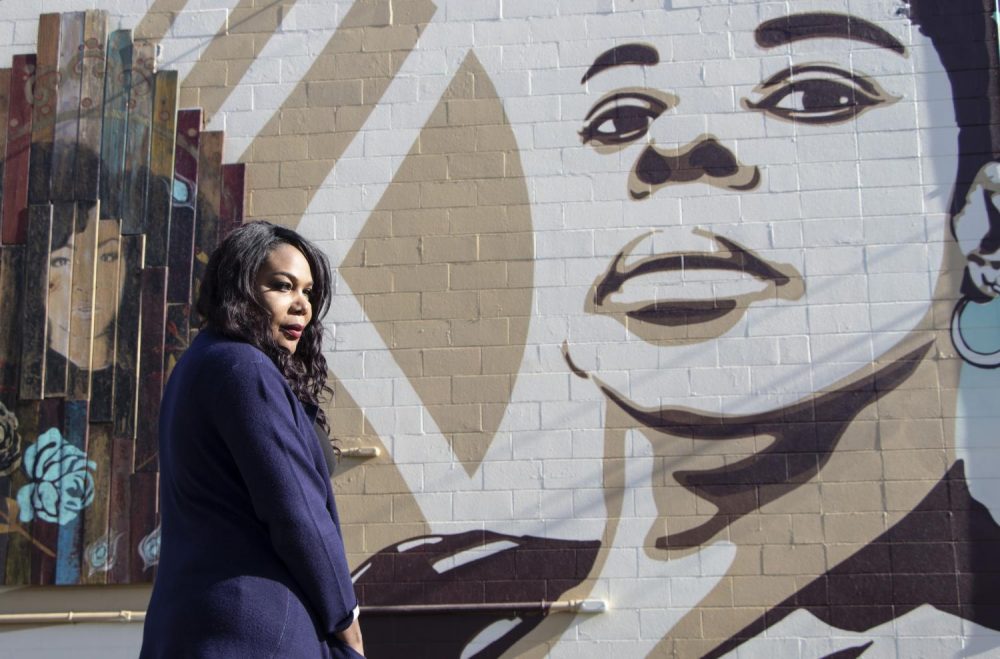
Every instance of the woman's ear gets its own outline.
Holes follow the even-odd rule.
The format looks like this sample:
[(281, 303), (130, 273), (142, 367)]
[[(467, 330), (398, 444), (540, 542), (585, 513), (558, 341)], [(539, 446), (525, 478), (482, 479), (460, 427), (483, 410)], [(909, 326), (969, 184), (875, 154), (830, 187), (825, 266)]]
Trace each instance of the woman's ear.
[(978, 301), (986, 301), (1000, 296), (1000, 162), (990, 161), (980, 168), (970, 189), (963, 208), (952, 219), (952, 229), (959, 247), (966, 258), (966, 273), (963, 279), (962, 294)]

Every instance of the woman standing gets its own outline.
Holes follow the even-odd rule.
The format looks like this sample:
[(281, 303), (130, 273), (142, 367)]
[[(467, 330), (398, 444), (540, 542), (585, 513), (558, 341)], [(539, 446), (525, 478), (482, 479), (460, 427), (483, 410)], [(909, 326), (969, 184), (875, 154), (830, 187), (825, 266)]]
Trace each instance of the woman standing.
[(144, 630), (141, 658), (170, 657), (360, 657), (363, 651), (357, 608), (324, 455), (314, 424), (327, 429), (325, 415), (318, 405), (319, 396), (327, 389), (320, 320), (329, 306), (330, 270), (324, 254), (293, 231), (265, 222), (254, 222), (233, 231), (211, 257), (197, 303), (205, 325), (172, 372), (163, 397), (160, 424), (162, 547), (156, 580)]

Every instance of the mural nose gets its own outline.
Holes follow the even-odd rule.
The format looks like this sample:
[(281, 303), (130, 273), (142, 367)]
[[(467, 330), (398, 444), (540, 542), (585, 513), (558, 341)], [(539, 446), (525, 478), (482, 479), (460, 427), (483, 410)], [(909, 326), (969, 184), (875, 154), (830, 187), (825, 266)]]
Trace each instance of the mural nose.
[(702, 182), (721, 187), (737, 190), (743, 190), (755, 187), (759, 181), (759, 173), (756, 167), (742, 165), (730, 149), (711, 136), (706, 135), (674, 151), (651, 145), (647, 146), (639, 157), (630, 175), (629, 194), (634, 199), (646, 198), (659, 187), (679, 183)]

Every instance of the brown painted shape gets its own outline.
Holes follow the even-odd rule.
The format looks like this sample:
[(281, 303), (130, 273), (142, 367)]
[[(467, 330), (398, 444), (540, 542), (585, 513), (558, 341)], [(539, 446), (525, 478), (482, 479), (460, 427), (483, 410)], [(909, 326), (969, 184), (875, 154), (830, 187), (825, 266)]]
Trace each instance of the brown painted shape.
[(68, 376), (67, 360), (69, 353), (72, 328), (72, 283), (74, 250), (72, 246), (76, 221), (76, 205), (71, 202), (53, 203), (52, 236), (48, 260), (48, 299), (46, 320), (48, 340), (44, 378), (45, 397), (66, 395)]
[(39, 400), (43, 397), (47, 340), (48, 264), (52, 231), (53, 209), (50, 204), (30, 205), (25, 261), (24, 294), (21, 323), (22, 331), (22, 345), (19, 396), (23, 400)]
[(53, 137), (51, 195), (53, 202), (72, 201), (75, 197), (75, 186), (76, 159), (79, 137), (79, 127), (82, 83), (82, 72), (81, 61), (83, 49), (85, 13), (81, 12), (61, 13), (60, 21), (58, 63), (58, 89)]
[(113, 538), (108, 537), (109, 508), (111, 479), (111, 425), (106, 423), (90, 423), (87, 450), (87, 459), (95, 463), (94, 478), (94, 500), (82, 513), (83, 524), (82, 547), (81, 583), (99, 585), (106, 584), (109, 562), (116, 557), (114, 550), (123, 550), (120, 537), (117, 544)]
[(7, 121), (4, 127), (6, 134), (6, 150), (4, 163), (2, 223), (0, 238), (4, 244), (20, 244), (26, 241), (28, 217), (28, 183), (30, 160), (33, 108), (29, 93), (32, 86), (36, 59), (34, 55), (16, 55), (12, 61), (9, 93), (9, 108)]
[[(196, 209), (196, 220), (194, 232), (194, 258), (192, 266), (192, 279), (191, 300), (196, 301), (209, 257), (219, 242), (219, 218), (221, 207), (223, 134), (219, 131), (201, 132), (199, 139), (198, 183)], [(198, 314), (192, 308), (192, 324), (197, 325), (201, 322)]]
[(39, 19), (35, 80), (32, 89), (32, 115), (31, 159), (29, 168), (28, 197), (30, 204), (44, 203), (50, 200), (51, 171), (57, 107), (58, 53), (60, 30), (60, 15), (51, 13), (41, 15)]
[(94, 299), (94, 338), (92, 346), (90, 398), (90, 419), (92, 423), (105, 423), (112, 421), (112, 406), (114, 386), (115, 343), (120, 287), (119, 280), (121, 256), (121, 241), (120, 226), (118, 220), (102, 219), (98, 223), (98, 252), (96, 260), (96, 283)]
[(166, 266), (168, 261), (168, 247), (171, 213), (172, 180), (174, 167), (178, 88), (178, 76), (176, 71), (160, 71), (155, 74), (155, 85), (148, 195), (146, 217), (147, 227), (146, 266)]
[(99, 234), (98, 208), (96, 203), (81, 202), (77, 204), (77, 221), (80, 231), (75, 234), (73, 246), (73, 273), (70, 312), (69, 351), (67, 398), (74, 400), (89, 400), (94, 335), (97, 253)]
[(138, 397), (138, 409), (134, 471), (139, 472), (157, 471), (159, 405), (163, 389), (163, 373), (166, 318), (166, 268), (146, 267), (142, 273), (141, 311), (140, 370)]
[[(435, 422), (470, 475), (479, 466), (507, 408), (524, 351), (532, 300), (533, 254), (527, 190), (517, 153), (517, 144), (488, 75), (472, 53), (466, 59), (339, 269)], [(424, 155), (443, 131), (474, 131), (481, 123), (494, 135), (488, 147), (482, 149), (476, 140), (457, 142), (440, 156), (450, 171), (450, 181), (426, 181)], [(411, 189), (419, 198), (396, 204)], [(501, 196), (488, 200), (494, 190), (504, 190)]]
[(14, 410), (19, 386), (19, 370), (21, 359), (21, 349), (22, 311), (24, 287), (25, 245), (7, 245), (0, 248), (0, 307), (3, 311), (0, 315), (0, 402), (10, 410)]
[(104, 109), (105, 76), (107, 68), (106, 54), (108, 17), (104, 10), (91, 10), (86, 12), (83, 36), (83, 48), (81, 62), (81, 81), (79, 119), (79, 139), (73, 178), (75, 185), (75, 199), (93, 201), (99, 199), (99, 189), (102, 122)]
[(198, 165), (201, 119), (201, 110), (196, 109), (178, 111), (175, 145), (174, 177), (168, 257), (168, 285), (167, 302), (172, 303), (188, 303), (191, 299), (191, 283), (194, 252), (194, 236), (197, 195)]
[[(112, 417), (114, 428), (113, 437), (134, 441), (138, 398), (140, 309), (142, 286), (142, 267), (144, 248), (144, 236), (122, 235), (121, 240), (121, 254), (119, 262), (119, 278), (120, 294), (116, 322), (114, 387)], [(129, 473), (133, 469), (130, 462)]]
[[(403, 7), (388, 0), (360, 0), (351, 6), (338, 28), (310, 68), (244, 153), (237, 160), (250, 164), (259, 161), (275, 162), (275, 154), (309, 136), (315, 137), (308, 146), (308, 162), (281, 163), (281, 177), (288, 180), (270, 188), (253, 184), (248, 209), (250, 217), (266, 217), (286, 226), (296, 226), (323, 181), (369, 117), (405, 60), (403, 55), (413, 48), (426, 24), (436, 12), (436, 6), (429, 0), (410, 0)], [(369, 30), (377, 36), (376, 29), (389, 26), (400, 33), (395, 52), (376, 49), (364, 50), (357, 40)], [(310, 93), (311, 89), (333, 82), (356, 81), (364, 77), (362, 99), (347, 97), (341, 93)], [(252, 164), (248, 176), (255, 180)]]
[(122, 211), (122, 232), (127, 235), (144, 233), (147, 225), (145, 216), (148, 187), (150, 150), (152, 130), (155, 58), (155, 45), (148, 41), (135, 41), (133, 45), (128, 106), (128, 120), (126, 132), (124, 184), (124, 193)]

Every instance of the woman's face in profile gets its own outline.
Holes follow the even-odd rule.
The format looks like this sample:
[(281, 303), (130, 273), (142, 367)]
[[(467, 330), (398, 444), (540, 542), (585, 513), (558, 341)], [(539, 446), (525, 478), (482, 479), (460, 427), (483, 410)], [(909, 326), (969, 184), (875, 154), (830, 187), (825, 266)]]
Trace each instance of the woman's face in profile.
[(566, 323), (566, 360), (626, 400), (651, 409), (679, 405), (709, 414), (746, 414), (780, 409), (870, 371), (869, 367), (927, 319), (941, 267), (949, 217), (947, 211), (957, 166), (957, 125), (943, 66), (931, 43), (898, 12), (899, 2), (889, 0), (855, 4), (849, 16), (841, 2), (814, 2), (803, 8), (751, 3), (649, 12), (648, 37), (595, 43), (566, 74), (579, 89), (561, 95), (561, 113), (577, 121), (557, 123), (564, 156), (579, 176), (544, 181), (545, 195), (555, 200), (583, 176), (595, 199), (576, 204), (561, 200), (563, 229), (536, 240), (539, 263), (561, 258), (567, 285), (537, 291), (539, 312)]
[(282, 244), (271, 251), (256, 276), (255, 287), (262, 305), (270, 315), (272, 337), (278, 345), (294, 354), (304, 331), (312, 317), (311, 300), (313, 281), (310, 265), (302, 252), (290, 244)]

